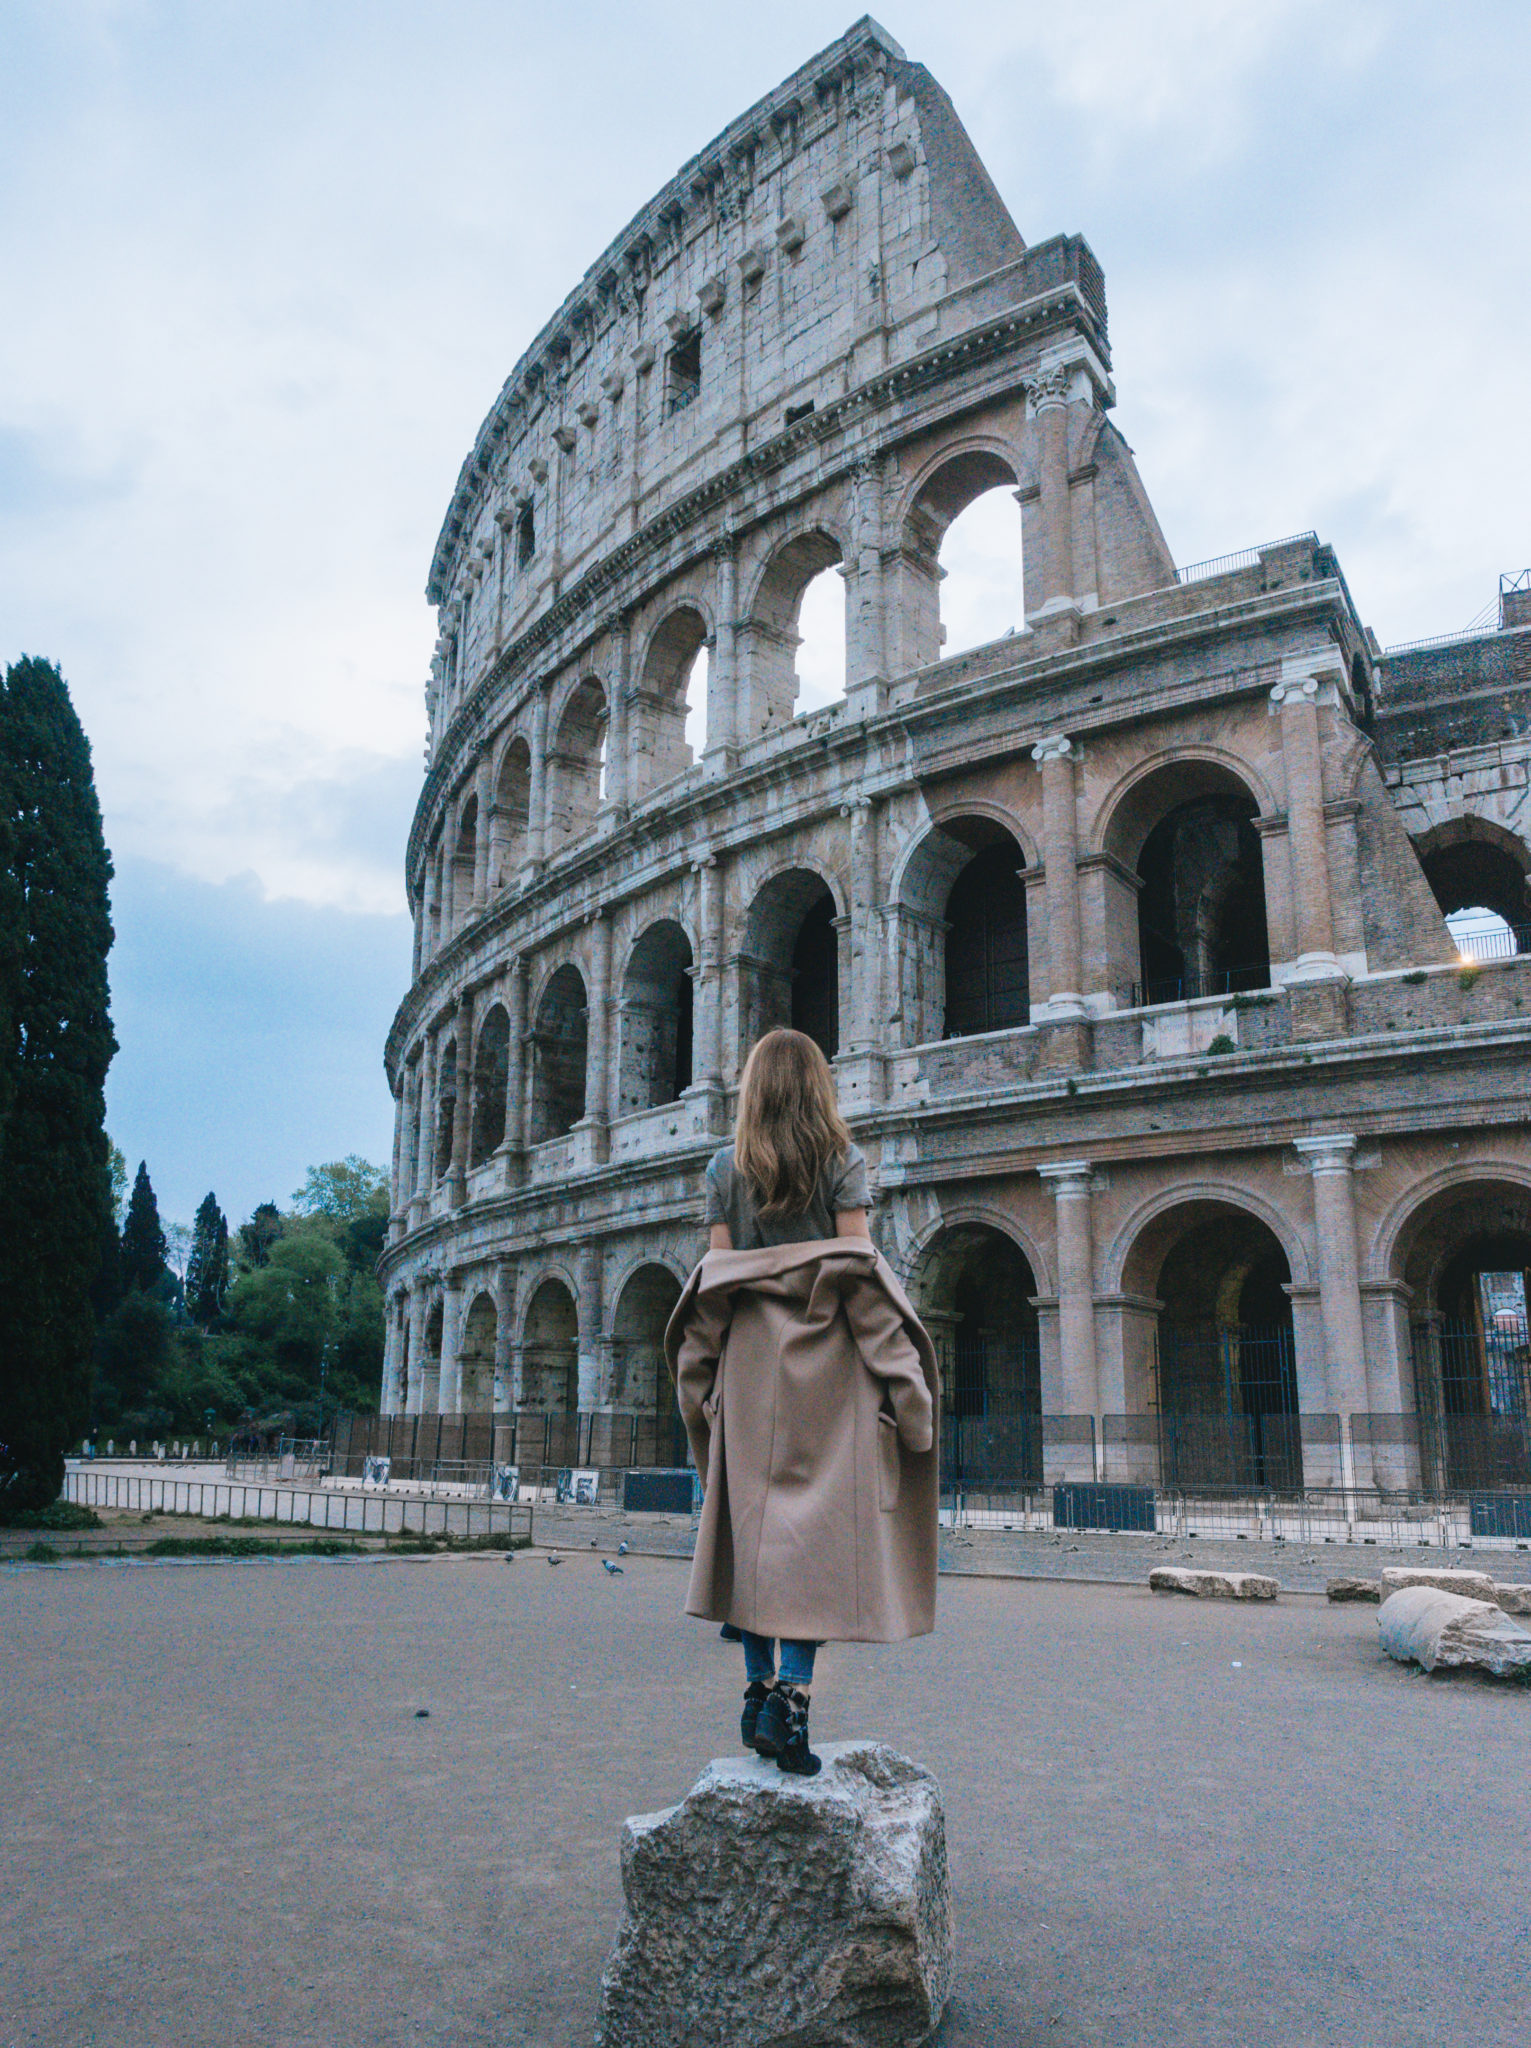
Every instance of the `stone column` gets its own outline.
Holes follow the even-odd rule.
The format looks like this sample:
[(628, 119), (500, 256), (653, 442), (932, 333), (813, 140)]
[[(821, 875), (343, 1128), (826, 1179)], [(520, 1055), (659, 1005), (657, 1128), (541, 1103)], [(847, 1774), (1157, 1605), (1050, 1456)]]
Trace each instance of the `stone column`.
[(463, 1205), (466, 1195), (466, 1178), (471, 1134), (474, 997), (472, 990), (465, 990), (458, 1000), (456, 1029), (457, 1061), (457, 1093), (454, 1106), (449, 1174), (448, 1200), (453, 1208)]
[(1039, 446), (1039, 529), (1041, 561), (1038, 565), (1041, 602), (1033, 618), (1077, 609), (1073, 590), (1071, 514), (1068, 475), (1068, 409), (1071, 368), (1061, 365), (1040, 371), (1027, 380), (1028, 401), (1035, 420)]
[(597, 1408), (601, 1398), (600, 1373), (600, 1355), (603, 1315), (602, 1287), (603, 1261), (599, 1246), (586, 1242), (579, 1247), (577, 1262), (578, 1296), (578, 1374), (577, 1411), (583, 1415)]
[(1043, 847), (1047, 909), (1049, 995), (1046, 1014), (1056, 1017), (1077, 1017), (1083, 1014), (1080, 910), (1077, 859), (1077, 836), (1074, 745), (1067, 735), (1059, 734), (1042, 739), (1031, 751), (1043, 778)]
[(403, 1112), (398, 1184), (395, 1210), (400, 1236), (408, 1229), (411, 1219), (418, 1170), (420, 1095), (420, 1062), (418, 1058), (402, 1068)]
[(627, 615), (619, 614), (609, 622), (610, 656), (608, 682), (608, 739), (606, 765), (606, 803), (617, 814), (624, 812), (629, 804), (628, 752), (630, 727), (629, 676), (631, 642), (630, 621)]
[(495, 1267), (493, 1293), (496, 1312), (496, 1327), (493, 1372), (493, 1409), (498, 1414), (512, 1409), (514, 1392), (513, 1339), (516, 1287), (516, 1267), (512, 1260), (500, 1260)]
[(1310, 675), (1282, 679), (1270, 693), (1280, 718), (1282, 753), (1286, 784), (1288, 829), (1298, 955), (1296, 965), (1300, 976), (1317, 978), (1342, 972), (1334, 951), (1330, 875), (1327, 854), (1318, 705), (1319, 681)]
[(849, 1049), (860, 1052), (874, 1050), (878, 1039), (877, 971), (880, 957), (877, 924), (879, 833), (881, 806), (861, 797), (848, 807), (851, 843), (852, 924)]
[(442, 1415), (456, 1415), (461, 1409), (460, 1361), (462, 1294), (462, 1275), (455, 1271), (448, 1271), (443, 1277), (443, 1306), (438, 1411)]
[(425, 1334), (428, 1310), (428, 1286), (419, 1275), (409, 1285), (409, 1344), (407, 1364), (406, 1412), (413, 1415), (421, 1414), (424, 1372)]
[(721, 865), (709, 852), (691, 864), (697, 883), (697, 919), (698, 953), (693, 975), (693, 1090), (706, 1091), (712, 1101), (721, 1104), (723, 1090), (722, 1005), (723, 925), (724, 882)]
[(476, 813), (475, 854), (472, 906), (475, 913), (482, 911), (488, 902), (491, 846), (491, 762), (486, 754), (479, 762), (475, 778)]
[(1090, 1162), (1077, 1160), (1041, 1166), (1039, 1175), (1053, 1186), (1056, 1213), (1058, 1292), (1062, 1387), (1067, 1413), (1094, 1416), (1098, 1458), (1101, 1439), (1099, 1380), (1096, 1354)]
[(529, 961), (523, 956), (515, 960), (508, 973), (507, 1002), (509, 1026), (507, 1058), (506, 1126), (501, 1150), (505, 1153), (505, 1176), (507, 1186), (520, 1173), (528, 1136), (526, 1090)]
[(854, 558), (846, 567), (847, 597), (846, 673), (846, 700), (870, 715), (879, 707), (879, 693), (888, 673), (884, 626), (882, 499), (883, 467), (881, 459), (875, 458), (852, 465), (852, 522)]
[(400, 1340), (398, 1302), (393, 1293), (385, 1295), (384, 1346), (379, 1412), (382, 1416), (390, 1416), (397, 1411), (397, 1383)]
[(1333, 1411), (1340, 1413), (1346, 1484), (1354, 1481), (1351, 1457), (1351, 1415), (1370, 1412), (1365, 1355), (1353, 1183), (1354, 1135), (1330, 1133), (1294, 1139), (1294, 1148), (1311, 1165), (1321, 1314), (1326, 1354), (1326, 1382)]
[(394, 1122), (390, 1180), (389, 1242), (397, 1236), (401, 1211), (408, 1196), (404, 1184), (404, 1151), (407, 1085), (407, 1072), (401, 1061), (396, 1084), (392, 1090), (394, 1102)]
[(588, 1019), (586, 1121), (592, 1126), (593, 1155), (598, 1163), (608, 1157), (610, 1109), (610, 1065), (609, 1050), (611, 1003), (611, 925), (609, 913), (604, 907), (596, 912), (592, 928), (591, 986), (588, 995)]
[(716, 568), (716, 635), (709, 665), (707, 719), (703, 759), (709, 773), (727, 774), (739, 742), (738, 697), (738, 668), (736, 651), (737, 599), (737, 542), (731, 533), (715, 543), (713, 551)]
[(435, 854), (427, 853), (423, 889), (421, 954), (422, 964), (430, 959), (439, 948), (441, 937), (441, 864), (439, 847)]
[(442, 842), (440, 939), (443, 947), (452, 939), (458, 927), (462, 910), (457, 870), (457, 852), (461, 821), (461, 798), (454, 798), (445, 806)]
[(410, 1221), (413, 1228), (429, 1216), (434, 1180), (436, 1037), (434, 1030), (428, 1030), (423, 1037), (419, 1061), (420, 1071), (415, 1182)]
[(526, 866), (534, 869), (542, 864), (546, 856), (548, 792), (548, 731), (550, 682), (544, 678), (534, 686), (529, 799), (526, 839)]

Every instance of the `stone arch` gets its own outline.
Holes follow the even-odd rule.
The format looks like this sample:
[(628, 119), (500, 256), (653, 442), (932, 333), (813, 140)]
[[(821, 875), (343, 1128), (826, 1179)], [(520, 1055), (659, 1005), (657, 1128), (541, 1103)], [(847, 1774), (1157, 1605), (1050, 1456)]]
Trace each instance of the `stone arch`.
[(785, 1025), (807, 1032), (832, 1059), (839, 1049), (841, 997), (837, 922), (842, 910), (835, 885), (814, 867), (796, 864), (780, 868), (757, 886), (745, 917), (741, 947), (740, 1061), (764, 1032)]
[(1036, 1271), (1012, 1231), (987, 1221), (946, 1219), (925, 1241), (918, 1260), (914, 1299), (937, 1345), (942, 1377), (943, 1484), (980, 1490), (1036, 1484), (1042, 1476), (1042, 1383)]
[(474, 1065), (470, 1152), (470, 1166), (483, 1164), (503, 1143), (507, 1128), (510, 1039), (510, 1019), (503, 1004), (496, 1002), (486, 1011), (478, 1027)]
[(436, 1291), (427, 1311), (423, 1327), (420, 1391), (420, 1413), (433, 1414), (439, 1411), (440, 1378), (444, 1323), (444, 1303), (440, 1293)]
[(701, 599), (689, 595), (666, 611), (649, 633), (638, 669), (639, 683), (629, 737), (632, 756), (630, 771), (635, 794), (650, 791), (693, 765), (693, 750), (686, 737), (688, 687), (700, 656), (715, 643), (715, 631)]
[(599, 678), (586, 674), (567, 691), (551, 723), (554, 736), (548, 760), (550, 849), (586, 836), (594, 829), (597, 810), (604, 793), (605, 752), (608, 729), (607, 693)]
[(588, 1008), (584, 978), (572, 962), (564, 962), (549, 975), (535, 1009), (532, 1030), (533, 1085), (531, 1143), (539, 1143), (565, 1136), (585, 1116), (588, 1045)]
[(663, 1350), (664, 1330), (682, 1291), (683, 1281), (667, 1262), (642, 1254), (626, 1273), (617, 1291), (612, 1315), (610, 1399), (613, 1409), (653, 1420), (660, 1462), (685, 1462), (684, 1453), (676, 1460), (678, 1408)]
[(906, 852), (897, 870), (893, 899), (898, 908), (897, 955), (901, 1013), (906, 1044), (1022, 1026), (1029, 1022), (1029, 954), (1026, 889), (1020, 877), (1028, 861), (1022, 838), (998, 806), (950, 807)]
[(1504, 926), (1503, 945), (1485, 949), (1507, 953), (1531, 951), (1531, 848), (1506, 826), (1466, 813), (1420, 832), (1413, 842), (1427, 880), (1444, 917), (1450, 918), (1456, 913), (1476, 908), (1490, 912)]
[(1038, 1282), (1037, 1293), (1048, 1297), (1055, 1289), (1054, 1272), (1045, 1246), (1032, 1236), (1012, 1214), (996, 1205), (973, 1201), (942, 1202), (940, 1214), (914, 1237), (902, 1279), (907, 1291), (918, 1307), (924, 1285), (925, 1262), (930, 1251), (943, 1234), (959, 1228), (987, 1228), (1011, 1241), (1029, 1265)]
[(1266, 1226), (1275, 1237), (1287, 1261), (1294, 1287), (1302, 1289), (1316, 1284), (1308, 1248), (1301, 1229), (1293, 1218), (1258, 1192), (1232, 1181), (1181, 1181), (1146, 1198), (1122, 1222), (1101, 1259), (1101, 1284), (1103, 1293), (1141, 1292), (1142, 1261), (1153, 1256), (1154, 1240), (1148, 1232), (1167, 1215), (1191, 1204), (1244, 1210)]
[(677, 920), (665, 918), (647, 926), (632, 946), (623, 976), (620, 999), (619, 1070), (619, 1115), (674, 1103), (691, 1084), (693, 1061), (693, 950), (688, 936)]
[[(1118, 784), (1098, 814), (1099, 849), (1115, 859), (1104, 871), (1106, 889), (1114, 893), (1110, 923), (1119, 936), (1112, 977), (1119, 987), (1131, 982), (1133, 1003), (1158, 1003), (1265, 988), (1270, 983), (1270, 947), (1262, 844), (1255, 826), (1268, 794), (1245, 765), (1203, 750), (1158, 758)], [(1135, 893), (1136, 959), (1126, 949), (1127, 899)], [(1122, 871), (1136, 873), (1135, 892)]]
[[(789, 723), (795, 712), (799, 687), (796, 664), (802, 603), (809, 586), (823, 573), (842, 564), (847, 557), (843, 540), (821, 520), (776, 545), (759, 569), (736, 635), (739, 700), (737, 731), (742, 742)], [(844, 639), (844, 602), (841, 611), (842, 651)]]
[(468, 1414), (489, 1412), (494, 1406), (494, 1368), (498, 1321), (498, 1312), (492, 1295), (485, 1289), (473, 1293), (465, 1315), (459, 1355), (460, 1410)]
[[(1022, 469), (1018, 451), (996, 436), (968, 436), (944, 446), (924, 464), (907, 489), (898, 520), (903, 549), (900, 594), (904, 636), (904, 667), (922, 667), (940, 659), (948, 637), (948, 625), (943, 615), (941, 585), (945, 575), (940, 558), (950, 528), (981, 497), (1004, 486), (1013, 492), (1021, 481)], [(1014, 624), (1021, 624), (1026, 610), (1020, 516), (1017, 508), (1015, 528)]]
[(435, 1100), (435, 1127), (433, 1157), (433, 1181), (441, 1181), (451, 1168), (457, 1094), (460, 1080), (457, 1041), (454, 1034), (438, 1049)]
[(575, 1293), (567, 1278), (552, 1272), (545, 1274), (530, 1292), (522, 1324), (521, 1408), (543, 1413), (570, 1414), (576, 1412), (578, 1389), (578, 1316)]
[(452, 861), (452, 930), (460, 929), (471, 913), (476, 870), (479, 821), (477, 795), (470, 792), (463, 803), (459, 815)]
[(491, 812), (491, 888), (504, 889), (526, 858), (530, 817), (531, 773), (531, 748), (525, 734), (513, 733), (503, 747), (497, 768)]

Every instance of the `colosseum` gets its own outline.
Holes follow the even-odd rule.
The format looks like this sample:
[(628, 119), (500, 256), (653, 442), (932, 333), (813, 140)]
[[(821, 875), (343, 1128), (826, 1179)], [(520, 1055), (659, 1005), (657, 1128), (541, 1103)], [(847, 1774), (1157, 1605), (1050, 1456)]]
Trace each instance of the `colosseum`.
[[(537, 335), (502, 388), (461, 471), (429, 573), (441, 630), (428, 688), (429, 762), (406, 853), (415, 970), (385, 1047), (397, 1112), (380, 1448), (439, 1471), (453, 1460), (629, 1466), (684, 1458), (659, 1340), (701, 1242), (701, 1171), (729, 1130), (741, 1061), (761, 1030), (789, 1020), (823, 1045), (873, 1177), (875, 1234), (940, 1342), (947, 1483), (989, 1488), (1069, 1477), (1276, 1487), (1498, 1485), (1527, 1479), (1528, 1047), (1531, 1043), (1531, 587), (1504, 578), (1497, 617), (1476, 633), (1386, 652), (1360, 619), (1333, 550), (1312, 533), (1178, 568), (1119, 427), (1102, 269), (1079, 234), (1024, 242), (941, 86), (867, 18), (728, 127), (635, 216)], [(945, 655), (942, 550), (954, 521), (994, 491), (1013, 522), (1014, 629)], [(827, 570), (843, 603), (844, 691), (805, 710), (797, 667), (803, 595)]]

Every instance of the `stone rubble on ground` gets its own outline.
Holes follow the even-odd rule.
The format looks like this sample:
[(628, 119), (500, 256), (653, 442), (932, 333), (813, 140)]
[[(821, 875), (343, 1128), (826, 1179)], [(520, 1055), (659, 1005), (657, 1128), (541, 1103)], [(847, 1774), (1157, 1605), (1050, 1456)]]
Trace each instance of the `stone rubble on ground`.
[(1409, 1587), (1425, 1586), (1457, 1594), (1465, 1598), (1493, 1603), (1495, 1598), (1494, 1582), (1489, 1574), (1481, 1571), (1450, 1567), (1412, 1566), (1406, 1567), (1390, 1566), (1383, 1569), (1381, 1577), (1385, 1597), (1390, 1593)]
[(1180, 1593), (1202, 1598), (1273, 1601), (1279, 1597), (1280, 1585), (1274, 1578), (1252, 1573), (1171, 1567), (1156, 1567), (1149, 1575), (1149, 1584), (1152, 1591)]
[(1379, 1603), (1382, 1597), (1381, 1580), (1341, 1574), (1327, 1581), (1326, 1596), (1331, 1603), (1352, 1602)]
[(1379, 1608), (1379, 1632), (1384, 1653), (1401, 1662), (1418, 1662), (1427, 1673), (1440, 1668), (1471, 1667), (1499, 1677), (1531, 1671), (1531, 1632), (1495, 1604), (1426, 1585), (1413, 1585), (1391, 1592)]
[(678, 1807), (625, 1821), (621, 1853), (626, 1912), (602, 1981), (597, 2048), (757, 2048), (812, 2043), (814, 2048), (912, 2048), (931, 2039), (941, 2019), (951, 1981), (953, 1940), (942, 1800), (935, 1777), (885, 1744), (864, 1741), (822, 1745), (823, 1771), (815, 1778), (790, 1777), (758, 1757), (714, 1760)]

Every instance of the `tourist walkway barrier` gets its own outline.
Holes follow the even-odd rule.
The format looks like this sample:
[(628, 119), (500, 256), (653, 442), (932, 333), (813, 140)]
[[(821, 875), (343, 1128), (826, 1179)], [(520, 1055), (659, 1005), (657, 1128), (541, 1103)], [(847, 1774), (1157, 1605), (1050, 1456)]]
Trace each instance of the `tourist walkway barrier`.
[(65, 1472), (64, 1499), (83, 1506), (218, 1520), (275, 1522), (356, 1535), (401, 1536), (448, 1535), (470, 1537), (497, 1535), (530, 1538), (533, 1512), (529, 1503), (442, 1497), (388, 1490), (363, 1491), (224, 1480), (208, 1481), (101, 1471), (86, 1467)]

